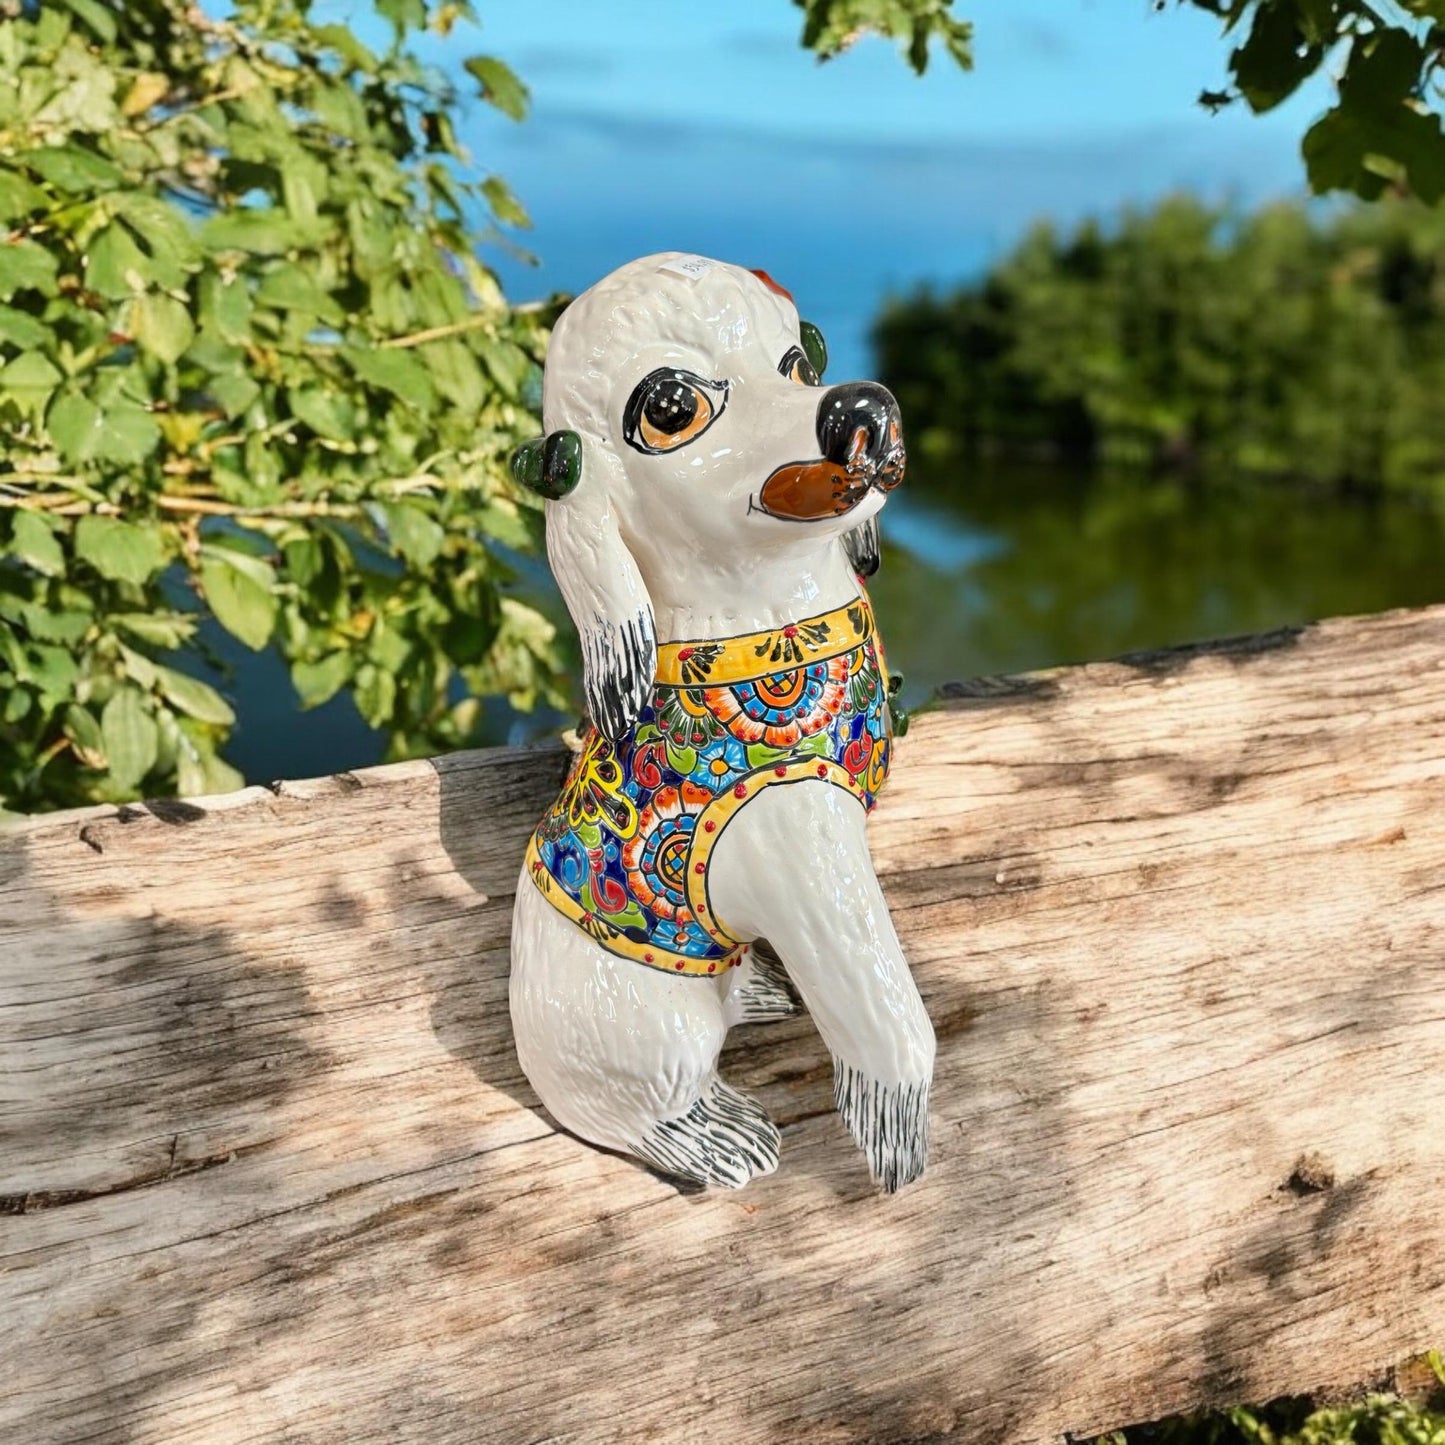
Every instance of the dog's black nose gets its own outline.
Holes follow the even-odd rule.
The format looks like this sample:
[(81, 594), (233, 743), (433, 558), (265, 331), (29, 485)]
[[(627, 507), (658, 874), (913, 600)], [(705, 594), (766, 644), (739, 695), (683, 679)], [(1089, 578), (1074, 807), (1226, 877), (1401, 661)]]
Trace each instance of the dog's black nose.
[(823, 458), (838, 465), (877, 473), (879, 484), (889, 489), (902, 480), (904, 457), (900, 411), (896, 400), (886, 388), (873, 382), (853, 382), (830, 388), (820, 400), (816, 423), (817, 435)]

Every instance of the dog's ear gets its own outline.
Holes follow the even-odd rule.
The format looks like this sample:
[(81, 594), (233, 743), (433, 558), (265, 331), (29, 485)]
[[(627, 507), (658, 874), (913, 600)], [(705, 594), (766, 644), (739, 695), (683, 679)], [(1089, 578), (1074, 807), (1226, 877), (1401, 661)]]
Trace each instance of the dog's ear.
[(624, 539), (606, 476), (609, 459), (605, 451), (571, 433), (553, 433), (571, 438), (565, 448), (555, 447), (550, 436), (544, 450), (557, 455), (559, 467), (565, 451), (579, 478), (560, 497), (546, 501), (546, 537), (549, 562), (579, 634), (584, 666), (584, 688), (589, 714), (601, 733), (615, 744), (630, 730), (650, 695), (655, 680), (657, 649), (652, 603), (637, 564)]
[(881, 543), (878, 519), (874, 516), (844, 534), (842, 538), (846, 554), (855, 571), (864, 578), (873, 576), (878, 570), (881, 559)]

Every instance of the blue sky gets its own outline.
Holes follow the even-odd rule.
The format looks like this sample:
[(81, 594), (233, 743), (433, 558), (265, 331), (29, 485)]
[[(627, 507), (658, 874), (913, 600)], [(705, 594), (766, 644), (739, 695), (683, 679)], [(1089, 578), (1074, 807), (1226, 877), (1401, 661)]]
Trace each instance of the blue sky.
[(1187, 5), (1156, 12), (1149, 0), (957, 0), (956, 9), (976, 24), (976, 70), (965, 73), (940, 54), (920, 81), (891, 44), (867, 38), (839, 59), (820, 65), (797, 44), (802, 13), (784, 0), (741, 0), (703, 5), (671, 0), (544, 0), (490, 5), (482, 3), (483, 25), (426, 46), (428, 57), (449, 67), (477, 49), (503, 57), (533, 90), (532, 114), (519, 126), (480, 103), (467, 106), (458, 126), (479, 167), (505, 176), (532, 212), (536, 229), (520, 238), (541, 263), (530, 268), (492, 247), (486, 252), (515, 298), (579, 289), (632, 256), (676, 246), (767, 269), (794, 292), (803, 311), (826, 329), (835, 359), (829, 379), (867, 370), (867, 325), (886, 293), (971, 276), (1011, 247), (1031, 222), (1045, 216), (1067, 224), (1180, 189), (1245, 204), (1304, 191), (1298, 138), (1328, 97), (1321, 81), (1270, 116), (1208, 115), (1195, 103), (1200, 89), (1223, 86), (1230, 44), (1211, 18)]

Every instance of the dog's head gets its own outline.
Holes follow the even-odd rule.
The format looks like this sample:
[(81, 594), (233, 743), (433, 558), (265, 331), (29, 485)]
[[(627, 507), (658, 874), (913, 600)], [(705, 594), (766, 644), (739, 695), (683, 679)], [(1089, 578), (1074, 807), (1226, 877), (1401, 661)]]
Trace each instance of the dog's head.
[(631, 727), (652, 686), (656, 653), (649, 587), (674, 583), (700, 567), (827, 545), (845, 545), (859, 570), (872, 571), (877, 561), (876, 513), (903, 476), (905, 460), (898, 406), (886, 389), (868, 381), (823, 387), (824, 352), (818, 331), (801, 321), (789, 295), (764, 274), (682, 253), (665, 253), (630, 262), (570, 303), (553, 332), (545, 371), (543, 410), (548, 436), (518, 453), (516, 474), (546, 494), (548, 557), (582, 639), (588, 709), (603, 734), (616, 741)]

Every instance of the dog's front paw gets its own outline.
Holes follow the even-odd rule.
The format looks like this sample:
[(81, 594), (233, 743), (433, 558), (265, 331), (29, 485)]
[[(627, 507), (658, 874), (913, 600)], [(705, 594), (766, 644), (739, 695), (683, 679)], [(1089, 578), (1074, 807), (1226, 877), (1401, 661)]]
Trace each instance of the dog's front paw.
[(927, 1161), (929, 1082), (884, 1084), (835, 1058), (835, 1105), (855, 1141), (867, 1158), (872, 1176), (885, 1192), (893, 1193), (922, 1175)]
[(686, 1115), (655, 1124), (633, 1152), (664, 1174), (696, 1183), (738, 1188), (754, 1177), (771, 1173), (777, 1168), (781, 1141), (778, 1130), (759, 1104), (715, 1077)]

